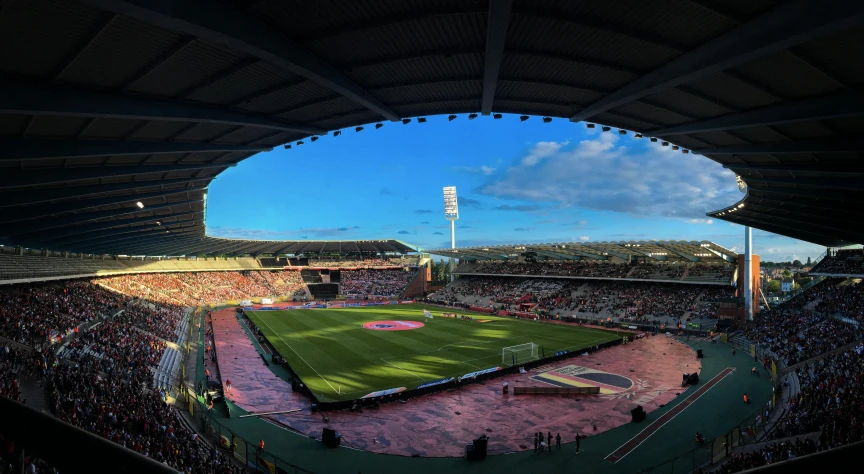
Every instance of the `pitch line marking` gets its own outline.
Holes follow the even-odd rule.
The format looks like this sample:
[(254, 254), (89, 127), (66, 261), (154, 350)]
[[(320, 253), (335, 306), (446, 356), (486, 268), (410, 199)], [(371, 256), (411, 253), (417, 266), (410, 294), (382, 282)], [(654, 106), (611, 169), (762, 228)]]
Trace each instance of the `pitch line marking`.
[(379, 359), (390, 365), (396, 368), (404, 371), (407, 372), (417, 378), (422, 380), (426, 380), (424, 378), (419, 376), (415, 373), (407, 369), (405, 369), (394, 364), (390, 362), (384, 358)]
[(288, 347), (310, 368), (323, 380), (327, 383), (334, 392), (338, 394), (339, 392), (336, 388), (313, 367), (289, 344), (284, 340), (284, 338), (269, 325), (264, 318), (260, 318), (263, 323)]
[[(614, 464), (622, 460), (657, 432), (670, 422), (688, 407), (691, 406), (700, 398), (723, 379), (735, 370), (728, 366), (696, 391), (690, 394), (689, 396), (641, 431), (604, 459), (610, 461)], [(651, 430), (646, 437), (633, 447), (628, 449), (627, 445), (637, 439), (648, 430)], [(659, 426), (655, 428), (654, 427), (658, 422), (674, 411), (675, 413)], [(615, 454), (622, 450), (626, 450), (619, 458)], [(693, 395), (699, 394), (693, 400), (688, 402)], [(681, 410), (676, 411), (679, 407)], [(700, 389), (703, 392), (699, 393)]]

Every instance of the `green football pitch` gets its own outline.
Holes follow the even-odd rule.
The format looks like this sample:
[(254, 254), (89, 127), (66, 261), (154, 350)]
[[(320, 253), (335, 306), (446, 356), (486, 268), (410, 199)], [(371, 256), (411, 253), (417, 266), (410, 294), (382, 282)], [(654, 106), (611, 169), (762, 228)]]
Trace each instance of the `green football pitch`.
[[(619, 337), (615, 332), (560, 324), (553, 324), (459, 311), (476, 319), (471, 321), (439, 317), (443, 309), (417, 304), (321, 309), (297, 309), (277, 311), (246, 311), (246, 313), (320, 401), (353, 400), (376, 391), (403, 387), (411, 389), (425, 383), (495, 367), (512, 365), (513, 357), (503, 360), (502, 348), (531, 343), (540, 346), (539, 357), (551, 355), (559, 351), (580, 351), (590, 346), (615, 340)], [(386, 321), (403, 321), (410, 324), (423, 323), (422, 327), (409, 330), (386, 330), (389, 325)], [(425, 319), (422, 309), (428, 309), (435, 317), (431, 320)], [(377, 322), (384, 330), (366, 329), (363, 325), (371, 326)], [(522, 353), (521, 364), (531, 360), (530, 354)]]

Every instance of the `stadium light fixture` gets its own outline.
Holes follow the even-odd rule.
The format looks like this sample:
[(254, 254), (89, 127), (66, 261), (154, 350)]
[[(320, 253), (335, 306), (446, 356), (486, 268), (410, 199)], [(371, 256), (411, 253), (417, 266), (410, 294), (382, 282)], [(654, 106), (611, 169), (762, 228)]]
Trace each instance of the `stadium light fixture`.
[(157, 225), (161, 226), (161, 224), (162, 226), (161, 221), (157, 221), (157, 223), (156, 221)]
[(676, 145), (673, 145), (672, 148), (672, 150), (676, 151), (679, 150), (680, 147)]
[(627, 131), (623, 129), (619, 129), (618, 131), (619, 135), (626, 135)]
[(314, 142), (318, 140), (320, 138), (317, 136), (312, 136), (310, 139), (311, 142)]
[(543, 117), (543, 123), (551, 123), (552, 119), (551, 117), (545, 116), (547, 117)]
[(336, 137), (342, 134), (341, 130), (338, 130), (333, 132), (333, 136)]
[(452, 114), (448, 116), (448, 121), (452, 121), (456, 119), (457, 117), (456, 115)]
[[(451, 222), (451, 249), (455, 249), (455, 221), (459, 219), (458, 206), (458, 200), (455, 186), (448, 186), (443, 188), (444, 206), (444, 210), (445, 218)], [(455, 268), (455, 260), (450, 256), (451, 283), (454, 279), (453, 271)]]
[(382, 123), (376, 123), (375, 128), (376, 130), (381, 128), (385, 125)]
[(653, 137), (649, 139), (651, 140), (649, 141), (653, 142), (657, 142), (658, 140), (657, 138)]
[(136, 202), (137, 207), (141, 208), (142, 209), (144, 208), (144, 204), (142, 202), (138, 201), (139, 202)]
[(295, 145), (300, 146), (304, 144), (304, 142), (302, 140), (295, 143), (297, 144)]
[(664, 141), (660, 144), (665, 147), (669, 145), (669, 142), (665, 141)]
[(604, 126), (603, 128), (602, 126), (602, 131), (605, 132), (609, 132), (611, 129), (612, 128), (608, 126)]
[(411, 122), (411, 119), (409, 118), (403, 118), (402, 120), (402, 124), (405, 125), (406, 125)]
[(473, 113), (468, 115), (468, 119), (471, 120), (475, 119), (478, 115), (479, 114)]
[(286, 149), (291, 149), (292, 147), (292, 145), (290, 144), (287, 144), (283, 145), (283, 148)]
[(595, 128), (596, 125), (593, 123), (586, 123), (586, 128), (592, 129)]
[(359, 126), (355, 128), (355, 132), (360, 132), (364, 130), (364, 127), (363, 126)]
[(643, 135), (638, 133), (634, 135), (634, 138), (638, 139), (642, 139), (643, 137)]
[(502, 114), (498, 113), (494, 114), (493, 115), (493, 119), (498, 120), (496, 119), (501, 119), (503, 117)]
[(519, 120), (523, 122), (529, 119), (529, 116), (525, 115), (521, 115)]
[(685, 154), (689, 154), (689, 149), (682, 149), (682, 153)]

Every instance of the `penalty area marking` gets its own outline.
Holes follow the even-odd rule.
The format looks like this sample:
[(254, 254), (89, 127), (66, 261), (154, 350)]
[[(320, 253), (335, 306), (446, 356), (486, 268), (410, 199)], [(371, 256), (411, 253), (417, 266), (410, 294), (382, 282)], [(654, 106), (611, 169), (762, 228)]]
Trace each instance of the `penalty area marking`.
[(614, 464), (620, 461), (630, 453), (636, 449), (654, 434), (671, 421), (685, 409), (694, 403), (724, 378), (734, 371), (732, 367), (727, 367), (706, 383), (683, 400), (677, 405), (662, 415), (648, 426), (604, 459)]
[(261, 318), (261, 322), (262, 322), (290, 349), (311, 369), (323, 380), (324, 380), (333, 391), (338, 394), (341, 392), (338, 390), (325, 378), (313, 367), (289, 344), (282, 337), (279, 333), (272, 329), (272, 327), (268, 324), (264, 318)]

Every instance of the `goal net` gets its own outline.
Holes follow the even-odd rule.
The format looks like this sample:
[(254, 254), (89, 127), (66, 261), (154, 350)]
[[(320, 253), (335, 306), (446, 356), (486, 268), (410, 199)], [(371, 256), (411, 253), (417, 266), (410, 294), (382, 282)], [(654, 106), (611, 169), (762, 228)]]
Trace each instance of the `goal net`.
[(506, 347), (502, 349), (502, 365), (511, 366), (539, 359), (539, 345), (532, 343), (523, 344), (514, 346)]

